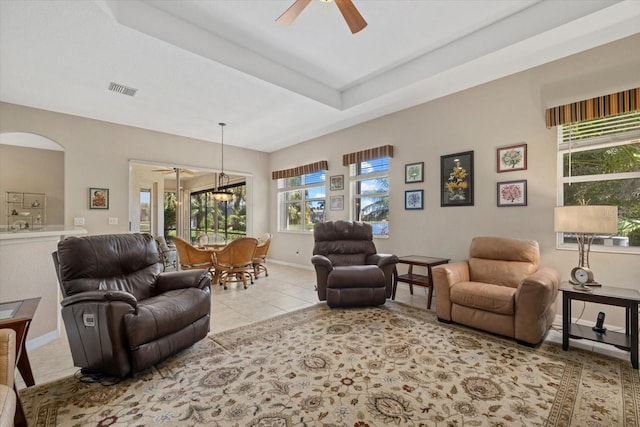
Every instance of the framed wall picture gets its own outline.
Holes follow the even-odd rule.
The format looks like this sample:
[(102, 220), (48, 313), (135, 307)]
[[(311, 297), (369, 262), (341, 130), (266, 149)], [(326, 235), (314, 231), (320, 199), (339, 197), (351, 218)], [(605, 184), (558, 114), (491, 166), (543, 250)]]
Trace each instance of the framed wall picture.
[(89, 188), (89, 209), (109, 209), (109, 189), (103, 188)]
[(521, 170), (527, 170), (527, 144), (520, 144), (507, 147), (497, 148), (497, 173)]
[(472, 206), (474, 203), (473, 162), (473, 150), (465, 152), (441, 156), (441, 206), (445, 207), (450, 206)]
[(340, 211), (344, 209), (344, 198), (343, 194), (338, 196), (331, 196), (330, 199), (330, 210), (335, 211)]
[(512, 206), (527, 206), (527, 180), (518, 180), (516, 181), (497, 182), (497, 206), (501, 207)]
[(423, 209), (423, 190), (406, 190), (405, 193), (405, 210), (418, 210)]
[(331, 176), (330, 179), (330, 189), (331, 191), (338, 190), (343, 190), (344, 188), (344, 175), (337, 175), (335, 176)]
[(423, 182), (424, 180), (423, 176), (424, 162), (417, 163), (405, 164), (405, 183), (414, 183)]

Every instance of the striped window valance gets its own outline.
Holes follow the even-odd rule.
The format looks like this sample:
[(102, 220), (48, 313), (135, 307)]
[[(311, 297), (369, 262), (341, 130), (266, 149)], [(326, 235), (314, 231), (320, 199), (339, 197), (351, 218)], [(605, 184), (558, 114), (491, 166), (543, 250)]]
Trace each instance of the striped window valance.
[(288, 169), (276, 171), (272, 171), (272, 179), (274, 180), (284, 178), (289, 178), (293, 177), (307, 174), (312, 173), (323, 170), (328, 170), (328, 160), (324, 160), (313, 163)]
[(361, 151), (347, 154), (343, 155), (343, 165), (346, 166), (364, 161), (378, 159), (384, 157), (393, 157), (393, 145), (386, 145)]
[(551, 108), (546, 109), (546, 125), (548, 129), (554, 126), (567, 124), (596, 119), (633, 111), (640, 109), (640, 88), (636, 88), (594, 98)]

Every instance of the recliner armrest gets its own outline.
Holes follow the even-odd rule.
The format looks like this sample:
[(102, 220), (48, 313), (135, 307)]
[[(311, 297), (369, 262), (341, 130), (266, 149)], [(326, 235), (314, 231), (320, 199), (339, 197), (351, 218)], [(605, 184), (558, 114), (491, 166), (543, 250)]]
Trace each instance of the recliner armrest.
[(438, 319), (446, 321), (452, 321), (451, 310), (450, 289), (454, 284), (465, 281), (469, 281), (470, 274), (468, 262), (464, 261), (459, 261), (451, 263), (439, 265), (432, 268), (432, 281), (437, 298), (436, 311)]
[(398, 258), (395, 254), (390, 254), (376, 253), (368, 256), (366, 262), (367, 264), (376, 265), (381, 268), (383, 268), (388, 265), (393, 265), (398, 263)]
[(530, 307), (538, 307), (542, 312), (547, 307), (554, 302), (559, 291), (559, 286), (561, 278), (559, 273), (556, 269), (547, 267), (548, 268), (541, 268), (532, 275), (525, 278), (521, 284), (517, 289), (515, 296), (516, 310), (517, 312), (519, 303)]
[(456, 283), (464, 281), (469, 281), (470, 279), (469, 265), (467, 261), (459, 261), (445, 264), (442, 264), (432, 268), (433, 278), (434, 283), (436, 286), (436, 292), (438, 284), (442, 285), (445, 284), (450, 287)]
[(326, 256), (322, 255), (313, 255), (311, 259), (312, 264), (315, 266), (323, 267), (329, 270), (330, 272), (333, 268), (333, 265), (331, 261)]
[(172, 290), (194, 287), (201, 289), (208, 288), (211, 284), (211, 277), (206, 269), (201, 270), (187, 270), (161, 273), (158, 277), (156, 284), (157, 293), (163, 293)]
[(127, 292), (114, 290), (112, 291), (91, 291), (83, 292), (64, 298), (60, 303), (63, 308), (75, 304), (89, 302), (105, 302), (120, 301), (128, 304), (135, 308), (137, 307), (137, 300), (133, 295)]

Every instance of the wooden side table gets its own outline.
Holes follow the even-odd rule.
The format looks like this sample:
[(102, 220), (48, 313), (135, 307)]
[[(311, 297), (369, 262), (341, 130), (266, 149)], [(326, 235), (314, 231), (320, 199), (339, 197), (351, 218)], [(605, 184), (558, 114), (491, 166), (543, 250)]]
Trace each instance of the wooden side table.
[[(576, 291), (569, 282), (562, 282), (560, 289), (563, 294), (563, 350), (569, 350), (569, 338), (580, 338), (612, 345), (630, 352), (631, 365), (635, 369), (639, 368), (638, 354), (639, 350), (639, 341), (638, 312), (640, 301), (640, 292), (634, 289), (621, 288), (605, 286), (599, 287), (592, 287), (592, 292)], [(588, 326), (571, 323), (571, 300), (577, 300), (624, 307), (626, 315), (625, 333), (610, 331), (599, 333), (594, 331)]]
[[(439, 258), (414, 255), (399, 257), (399, 263), (409, 265), (408, 272), (407, 274), (399, 275), (397, 273), (397, 269), (394, 270), (394, 280), (392, 292), (392, 300), (395, 300), (396, 291), (398, 282), (404, 282), (409, 284), (410, 288), (410, 292), (413, 296), (413, 285), (427, 287), (428, 289), (428, 295), (427, 308), (430, 309), (432, 300), (433, 286), (431, 279), (432, 275), (432, 267), (442, 264), (449, 263), (450, 259)], [(426, 267), (428, 275), (414, 274), (413, 271), (413, 267), (416, 266)]]
[[(26, 350), (26, 337), (32, 320), (41, 297), (22, 300), (0, 303), (0, 328), (6, 328), (13, 329), (16, 333), (16, 361), (17, 367), (27, 386), (34, 386), (35, 382)], [(24, 414), (17, 389), (14, 384), (17, 399), (16, 412), (14, 422), (16, 426), (26, 426), (26, 422)]]

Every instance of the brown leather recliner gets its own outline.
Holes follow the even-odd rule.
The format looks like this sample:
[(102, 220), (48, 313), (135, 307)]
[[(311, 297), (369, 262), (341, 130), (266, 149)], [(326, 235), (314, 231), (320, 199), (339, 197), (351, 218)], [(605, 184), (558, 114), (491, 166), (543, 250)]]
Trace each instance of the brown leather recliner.
[(53, 255), (62, 293), (61, 310), (75, 366), (121, 377), (146, 369), (205, 337), (209, 331), (211, 299), (210, 288), (211, 280), (206, 270), (196, 270), (162, 273), (163, 268), (156, 244), (150, 234), (121, 234), (66, 238), (58, 243), (58, 249)]
[(472, 239), (469, 254), (469, 260), (440, 265), (432, 269), (434, 287), (436, 294), (436, 313), (439, 321), (459, 323), (515, 339), (520, 343), (528, 345), (536, 345), (541, 342), (555, 318), (556, 310), (555, 301), (559, 291), (560, 275), (554, 268), (539, 268), (539, 247), (537, 241), (494, 237), (477, 237)]
[(372, 227), (369, 223), (340, 220), (314, 224), (314, 238), (315, 242), (312, 261), (316, 271), (317, 281), (317, 290), (320, 301), (326, 301), (330, 307), (351, 306), (382, 305), (391, 295), (394, 269), (399, 257), (391, 254), (378, 254), (373, 241)]

